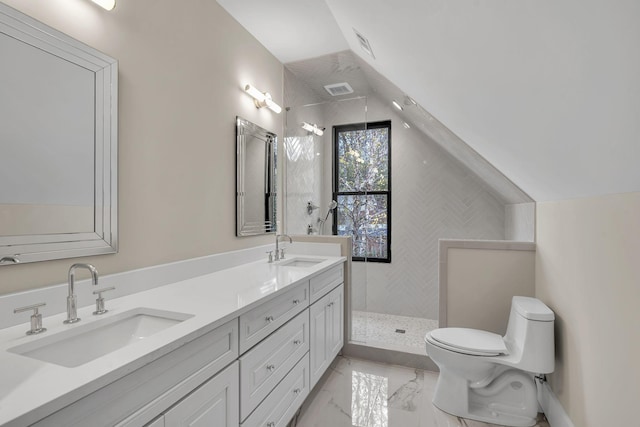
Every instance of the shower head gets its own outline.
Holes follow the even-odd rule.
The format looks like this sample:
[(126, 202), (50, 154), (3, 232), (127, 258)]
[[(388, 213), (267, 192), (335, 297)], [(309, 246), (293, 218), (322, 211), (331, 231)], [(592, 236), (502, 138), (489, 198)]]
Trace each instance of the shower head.
[(330, 213), (337, 208), (338, 204), (335, 200), (332, 200), (329, 205), (328, 208), (328, 210), (324, 220), (325, 221), (327, 220)]

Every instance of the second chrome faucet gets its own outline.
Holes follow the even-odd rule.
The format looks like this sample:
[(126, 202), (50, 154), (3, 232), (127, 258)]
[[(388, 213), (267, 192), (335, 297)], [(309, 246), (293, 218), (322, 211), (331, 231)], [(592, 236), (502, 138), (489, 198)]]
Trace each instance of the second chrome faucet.
[(280, 234), (282, 235), (276, 235), (275, 259), (275, 261), (277, 261), (281, 259), (284, 259), (284, 248), (280, 249), (279, 246), (279, 242), (280, 238), (288, 238), (290, 244), (291, 242), (292, 244), (292, 239), (289, 235), (285, 234)]

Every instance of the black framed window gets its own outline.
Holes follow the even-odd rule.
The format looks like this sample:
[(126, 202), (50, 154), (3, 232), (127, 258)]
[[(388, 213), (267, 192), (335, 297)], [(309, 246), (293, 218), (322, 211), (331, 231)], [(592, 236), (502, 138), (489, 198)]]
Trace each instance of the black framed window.
[(333, 225), (333, 234), (338, 235), (351, 235), (353, 240), (352, 260), (358, 261), (391, 262), (391, 120), (381, 122), (353, 124), (333, 127), (334, 150), (334, 164), (333, 197), (338, 203)]

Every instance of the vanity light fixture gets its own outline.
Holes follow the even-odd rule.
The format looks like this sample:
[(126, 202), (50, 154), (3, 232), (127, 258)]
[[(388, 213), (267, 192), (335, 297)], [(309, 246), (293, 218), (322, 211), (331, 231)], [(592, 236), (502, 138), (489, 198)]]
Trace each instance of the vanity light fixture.
[(276, 103), (272, 99), (271, 95), (267, 92), (262, 92), (256, 88), (248, 84), (244, 88), (245, 92), (254, 98), (254, 102), (257, 108), (267, 107), (277, 114), (281, 112), (282, 108)]
[(306, 122), (302, 122), (301, 127), (305, 130), (309, 132), (311, 132), (319, 136), (322, 136), (324, 132), (324, 128), (320, 128), (315, 124), (310, 124)]
[(393, 100), (392, 103), (398, 110), (403, 111), (403, 107), (395, 100)]
[(115, 8), (116, 4), (116, 0), (91, 0), (95, 3), (105, 9), (109, 11), (113, 10)]

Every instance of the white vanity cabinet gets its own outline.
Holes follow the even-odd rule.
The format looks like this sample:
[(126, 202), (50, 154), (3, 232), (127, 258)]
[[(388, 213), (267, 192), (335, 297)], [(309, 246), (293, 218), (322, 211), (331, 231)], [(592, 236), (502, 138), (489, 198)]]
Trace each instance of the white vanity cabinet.
[[(273, 296), (255, 300), (251, 307), (239, 309), (233, 318), (221, 324), (221, 318), (212, 321), (218, 326), (211, 330), (213, 323), (167, 344), (161, 357), (149, 353), (121, 367), (127, 373), (109, 378), (97, 378), (104, 383), (86, 393), (78, 392), (77, 397), (64, 396), (71, 403), (41, 418), (15, 425), (82, 427), (87, 426), (134, 427), (175, 427), (179, 426), (208, 427), (285, 427), (301, 406), (315, 384), (343, 346), (343, 273), (344, 265), (340, 263), (315, 274), (306, 274), (293, 270), (294, 283), (290, 282)], [(101, 363), (98, 359), (87, 363)], [(232, 311), (225, 316), (234, 316)]]
[[(306, 286), (300, 285), (272, 301), (280, 300), (281, 306), (275, 310), (274, 304), (270, 301), (246, 314), (247, 322), (241, 316), (240, 345), (241, 349), (240, 366), (240, 413), (241, 427), (285, 427), (305, 400), (313, 386), (328, 367), (343, 346), (343, 265), (340, 264), (311, 278)], [(243, 333), (251, 337), (249, 325), (264, 322), (265, 314), (274, 312), (286, 312), (281, 321), (288, 321), (283, 326), (263, 339), (250, 350), (243, 354)], [(291, 314), (302, 309), (293, 319)], [(265, 334), (255, 332), (254, 336)], [(247, 319), (256, 319), (252, 323)]]
[(344, 285), (342, 283), (326, 295), (310, 306), (310, 384), (312, 388), (324, 373), (343, 346), (344, 314)]

